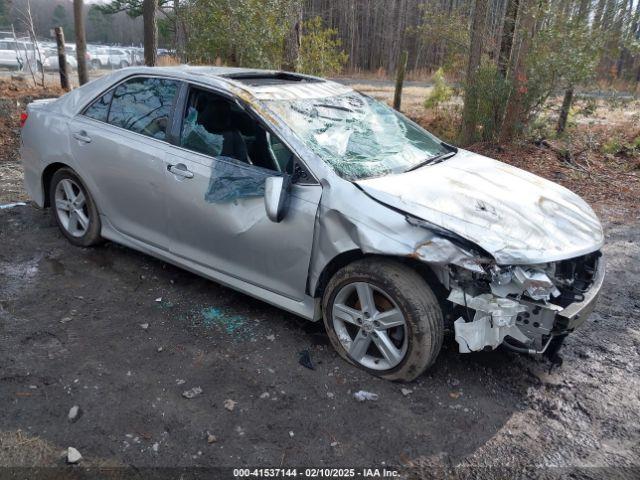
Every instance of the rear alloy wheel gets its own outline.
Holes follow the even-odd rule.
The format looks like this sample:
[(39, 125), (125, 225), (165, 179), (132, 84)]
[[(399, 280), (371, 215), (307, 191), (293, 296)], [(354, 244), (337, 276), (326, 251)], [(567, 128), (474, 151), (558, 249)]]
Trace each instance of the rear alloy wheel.
[(50, 201), (56, 222), (63, 233), (72, 244), (79, 246), (90, 246), (100, 241), (100, 219), (94, 201), (79, 178), (72, 170), (64, 168), (55, 172), (52, 179), (50, 189)]
[(397, 261), (371, 258), (357, 261), (345, 267), (336, 273), (327, 286), (323, 299), (324, 319), (326, 329), (333, 345), (342, 357), (373, 374), (390, 380), (403, 381), (412, 381), (435, 361), (443, 341), (443, 320), (439, 303), (427, 283), (416, 271)]

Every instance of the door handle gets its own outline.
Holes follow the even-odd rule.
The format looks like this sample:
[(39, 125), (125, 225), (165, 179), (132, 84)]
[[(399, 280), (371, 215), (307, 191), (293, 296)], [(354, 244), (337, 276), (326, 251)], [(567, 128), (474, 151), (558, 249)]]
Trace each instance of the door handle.
[(92, 141), (91, 137), (87, 136), (87, 135), (86, 131), (82, 130), (81, 131), (73, 133), (73, 137), (80, 142), (89, 143)]
[(184, 164), (180, 163), (178, 164), (172, 165), (168, 165), (167, 167), (168, 171), (174, 174), (175, 175), (190, 179), (194, 177), (194, 174), (190, 171), (187, 168)]

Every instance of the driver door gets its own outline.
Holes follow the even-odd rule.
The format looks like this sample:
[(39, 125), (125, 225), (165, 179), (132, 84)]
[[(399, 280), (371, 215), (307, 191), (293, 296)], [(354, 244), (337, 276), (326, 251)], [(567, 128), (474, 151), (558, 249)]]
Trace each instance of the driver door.
[(322, 188), (315, 181), (293, 182), (288, 212), (281, 222), (275, 223), (267, 218), (264, 202), (264, 182), (267, 177), (292, 173), (296, 160), (286, 146), (234, 102), (209, 91), (191, 88), (182, 115), (183, 120), (176, 146), (170, 148), (166, 156), (168, 222), (171, 241), (171, 251), (175, 254), (249, 283), (297, 300), (304, 298), (313, 239), (314, 226)]

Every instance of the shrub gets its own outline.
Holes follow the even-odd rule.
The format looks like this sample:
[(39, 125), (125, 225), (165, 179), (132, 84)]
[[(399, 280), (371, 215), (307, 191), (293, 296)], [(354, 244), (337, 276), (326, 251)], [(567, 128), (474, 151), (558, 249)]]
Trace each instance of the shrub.
[(453, 96), (453, 89), (449, 87), (444, 76), (443, 69), (439, 68), (434, 75), (433, 79), (434, 81), (434, 88), (425, 100), (424, 103), (424, 107), (428, 109), (435, 108), (437, 109), (441, 104), (448, 101)]
[(337, 35), (337, 29), (325, 28), (322, 19), (318, 16), (304, 22), (302, 28), (302, 33), (300, 50), (298, 64), (298, 71), (313, 75), (322, 76), (326, 76), (340, 72), (348, 60), (348, 54), (341, 49), (341, 42)]

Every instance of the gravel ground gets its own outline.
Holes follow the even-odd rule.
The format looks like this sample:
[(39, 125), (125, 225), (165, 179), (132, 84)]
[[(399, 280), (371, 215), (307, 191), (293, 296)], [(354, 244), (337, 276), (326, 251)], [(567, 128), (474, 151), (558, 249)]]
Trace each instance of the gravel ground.
[[(4, 401), (0, 416), (0, 463), (4, 465), (59, 465), (58, 451), (72, 445), (83, 454), (85, 465), (177, 466), (319, 465), (395, 466), (414, 476), (430, 476), (437, 468), (454, 470), (460, 476), (494, 476), (490, 466), (553, 474), (561, 467), (580, 468), (586, 478), (602, 478), (604, 467), (635, 467), (634, 474), (640, 472), (640, 306), (639, 225), (609, 225), (605, 250), (609, 273), (599, 305), (591, 319), (565, 343), (563, 366), (550, 372), (547, 361), (504, 351), (460, 355), (450, 334), (437, 364), (410, 386), (378, 380), (341, 361), (331, 348), (321, 325), (309, 323), (255, 300), (134, 251), (108, 242), (92, 250), (73, 247), (60, 235), (48, 212), (25, 206), (0, 210), (0, 394)], [(357, 402), (352, 395), (357, 390), (376, 392), (380, 398), (375, 402)], [(309, 350), (316, 367), (313, 371), (297, 363), (301, 350)], [(66, 415), (74, 404), (82, 409), (78, 421), (70, 422)], [(197, 386), (203, 391), (193, 399), (184, 398), (182, 393)], [(208, 433), (217, 439), (208, 444)]]

